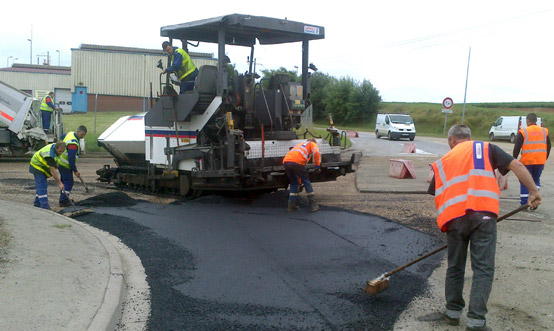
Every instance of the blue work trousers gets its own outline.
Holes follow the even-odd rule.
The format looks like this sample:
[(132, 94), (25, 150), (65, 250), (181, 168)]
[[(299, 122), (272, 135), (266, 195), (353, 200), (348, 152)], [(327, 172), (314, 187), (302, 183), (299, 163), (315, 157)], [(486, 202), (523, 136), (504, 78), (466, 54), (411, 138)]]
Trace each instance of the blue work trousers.
[(47, 178), (45, 174), (31, 166), (30, 167), (29, 172), (34, 175), (36, 190), (36, 194), (34, 202), (34, 207), (39, 207), (45, 209), (51, 209), (48, 201), (47, 190)]
[(290, 189), (289, 200), (297, 200), (298, 196), (300, 181), (304, 186), (307, 194), (313, 193), (313, 190), (306, 167), (300, 164), (293, 162), (285, 162), (284, 165), (285, 171), (290, 181)]
[(51, 120), (52, 114), (54, 112), (49, 111), (41, 110), (42, 118), (42, 123), (43, 129), (45, 133), (49, 133), (51, 124)]
[(486, 324), (487, 304), (491, 291), (494, 278), (497, 229), (496, 217), (493, 213), (470, 212), (466, 215), (447, 223), (448, 268), (446, 274), (445, 290), (446, 304), (446, 314), (452, 318), (459, 318), (465, 305), (463, 294), (464, 278), (468, 247), (470, 248), (471, 266), (473, 273), (469, 307), (467, 315), (467, 327), (482, 327)]
[[(62, 166), (59, 166), (58, 168), (65, 191), (69, 197), (71, 192), (74, 185), (73, 171), (70, 169), (66, 168)], [(60, 192), (59, 203), (62, 204), (66, 202), (69, 202), (68, 198), (61, 190)]]
[(198, 74), (198, 69), (194, 69), (196, 70), (194, 71), (182, 80), (180, 84), (180, 93), (178, 94), (183, 94), (188, 91), (194, 90), (195, 80)]
[[(531, 175), (535, 183), (539, 190), (540, 190), (540, 177), (544, 168), (544, 165), (525, 165), (526, 169), (527, 168)], [(527, 188), (520, 182), (520, 203), (522, 206), (527, 204), (529, 195), (529, 192)]]

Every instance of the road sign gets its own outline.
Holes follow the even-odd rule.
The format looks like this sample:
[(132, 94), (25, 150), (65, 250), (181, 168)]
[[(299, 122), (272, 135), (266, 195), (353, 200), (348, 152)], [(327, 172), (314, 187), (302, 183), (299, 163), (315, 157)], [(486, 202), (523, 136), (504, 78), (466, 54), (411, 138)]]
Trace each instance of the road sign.
[[(444, 99), (442, 103), (444, 109), (451, 109), (453, 106), (453, 100), (449, 97), (448, 97)], [(444, 110), (443, 111), (444, 113)]]
[(442, 112), (446, 114), (450, 114), (452, 113), (452, 109), (443, 108), (442, 111)]

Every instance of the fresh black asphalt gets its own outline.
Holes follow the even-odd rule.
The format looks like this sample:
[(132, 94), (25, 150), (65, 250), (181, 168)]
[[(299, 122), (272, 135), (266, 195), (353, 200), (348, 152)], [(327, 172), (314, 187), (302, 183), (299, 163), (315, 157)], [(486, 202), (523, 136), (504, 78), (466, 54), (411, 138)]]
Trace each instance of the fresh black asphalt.
[(95, 213), (76, 218), (118, 237), (139, 256), (144, 266), (151, 289), (151, 314), (148, 330), (220, 330), (227, 329), (254, 330), (352, 329), (357, 330), (389, 330), (413, 297), (425, 293), (428, 278), (439, 262), (440, 254), (417, 264), (391, 277), (391, 288), (374, 297), (364, 294), (365, 283), (441, 245), (437, 239), (376, 216), (323, 207), (319, 212), (311, 213), (305, 209), (294, 213), (285, 212), (287, 192), (281, 191), (254, 199), (230, 198), (211, 196), (172, 205), (163, 205), (134, 200), (120, 192), (97, 196), (78, 204), (94, 207)]

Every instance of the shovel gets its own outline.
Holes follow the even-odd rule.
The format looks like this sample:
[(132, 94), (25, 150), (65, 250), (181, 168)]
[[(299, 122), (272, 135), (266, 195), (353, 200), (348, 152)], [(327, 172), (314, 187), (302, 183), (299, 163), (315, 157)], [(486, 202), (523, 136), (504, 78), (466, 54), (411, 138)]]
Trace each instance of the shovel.
[(81, 176), (77, 176), (84, 187), (87, 194), (93, 193), (91, 188), (90, 190), (85, 183)]
[(70, 202), (72, 206), (73, 207), (66, 208), (68, 209), (63, 212), (59, 212), (64, 215), (72, 218), (73, 217), (85, 215), (91, 213), (93, 213), (93, 209), (84, 207), (82, 208), (78, 208), (74, 203), (69, 197), (69, 196), (65, 190), (62, 190), (62, 192), (67, 198)]

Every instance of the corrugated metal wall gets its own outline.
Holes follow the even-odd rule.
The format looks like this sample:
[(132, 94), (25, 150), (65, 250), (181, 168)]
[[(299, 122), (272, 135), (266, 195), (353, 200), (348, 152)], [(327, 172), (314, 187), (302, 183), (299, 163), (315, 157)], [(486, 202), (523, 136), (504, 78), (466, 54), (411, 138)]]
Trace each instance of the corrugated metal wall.
[(73, 81), (72, 80), (71, 75), (67, 75), (47, 73), (34, 73), (24, 72), (0, 71), (0, 80), (16, 88), (23, 90), (47, 90), (52, 91), (56, 88), (72, 88)]
[[(159, 92), (159, 79), (161, 70), (156, 67), (158, 60), (162, 60), (164, 68), (166, 67), (167, 57), (148, 54), (138, 54), (115, 52), (96, 51), (72, 49), (72, 76), (73, 86), (86, 86), (88, 94), (97, 94), (120, 96), (147, 97), (150, 95), (150, 81), (152, 84), (152, 91), (154, 98)], [(213, 60), (193, 58), (193, 62), (199, 67), (206, 64), (213, 65), (217, 65), (217, 61)]]

